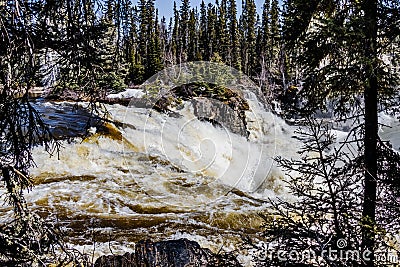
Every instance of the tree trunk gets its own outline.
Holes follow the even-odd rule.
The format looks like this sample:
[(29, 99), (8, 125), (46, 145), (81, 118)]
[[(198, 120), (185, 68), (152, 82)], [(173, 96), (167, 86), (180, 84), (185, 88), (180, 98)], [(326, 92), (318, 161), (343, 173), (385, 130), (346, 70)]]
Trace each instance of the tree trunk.
[(377, 148), (378, 126), (378, 114), (377, 110), (378, 100), (378, 82), (376, 73), (377, 67), (377, 0), (365, 0), (363, 7), (365, 14), (365, 26), (364, 30), (365, 36), (365, 59), (367, 62), (365, 69), (366, 79), (366, 84), (364, 93), (365, 109), (365, 126), (364, 147), (365, 181), (363, 210), (362, 243), (363, 252), (369, 250), (370, 254), (366, 253), (363, 266), (374, 267), (374, 234), (376, 204), (377, 182)]

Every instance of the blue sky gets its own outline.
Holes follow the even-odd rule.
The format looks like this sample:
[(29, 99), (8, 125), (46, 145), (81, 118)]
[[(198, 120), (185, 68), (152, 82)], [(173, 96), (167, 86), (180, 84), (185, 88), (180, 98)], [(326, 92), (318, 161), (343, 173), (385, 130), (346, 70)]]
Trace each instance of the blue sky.
[[(155, 3), (157, 8), (159, 9), (160, 17), (165, 16), (166, 18), (170, 18), (172, 16), (173, 12), (173, 6), (174, 0), (156, 0)], [(259, 14), (261, 14), (262, 7), (265, 1), (266, 0), (255, 0)], [(199, 7), (201, 2), (201, 0), (190, 0), (191, 6), (194, 7)], [(241, 0), (236, 0), (237, 3), (238, 13), (241, 13)], [(205, 4), (211, 3), (215, 3), (215, 0), (204, 0)], [(178, 9), (181, 4), (181, 0), (176, 0), (176, 2), (178, 7)], [(134, 2), (136, 1), (131, 1)]]

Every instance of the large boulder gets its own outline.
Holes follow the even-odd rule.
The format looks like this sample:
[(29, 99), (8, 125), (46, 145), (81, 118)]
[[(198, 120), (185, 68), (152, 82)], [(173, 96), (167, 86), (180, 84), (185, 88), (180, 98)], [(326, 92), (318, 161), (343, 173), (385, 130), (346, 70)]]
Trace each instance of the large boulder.
[(153, 107), (155, 110), (169, 114), (175, 115), (175, 112), (171, 112), (170, 107), (175, 106), (180, 106), (181, 101), (187, 101), (192, 103), (194, 110), (194, 115), (201, 120), (205, 120), (217, 125), (225, 127), (233, 133), (241, 135), (247, 138), (250, 134), (247, 130), (247, 124), (245, 111), (249, 110), (249, 106), (246, 99), (242, 95), (240, 92), (224, 87), (212, 84), (200, 83), (190, 83), (176, 87), (169, 92), (169, 95), (159, 98)]
[(183, 267), (230, 266), (241, 266), (233, 255), (229, 254), (213, 254), (209, 249), (201, 248), (199, 244), (196, 242), (185, 239), (178, 239), (180, 240), (175, 240), (155, 242), (149, 240), (137, 242), (134, 253), (126, 253), (123, 255), (113, 255), (103, 256), (97, 259), (94, 266), (97, 267), (175, 267)]
[(214, 99), (201, 97), (197, 97), (192, 99), (192, 103), (194, 110), (194, 114), (197, 118), (206, 120), (215, 123), (219, 124), (224, 127), (225, 127), (233, 133), (248, 137), (248, 133), (246, 125), (246, 121), (244, 112), (238, 108), (236, 108)]

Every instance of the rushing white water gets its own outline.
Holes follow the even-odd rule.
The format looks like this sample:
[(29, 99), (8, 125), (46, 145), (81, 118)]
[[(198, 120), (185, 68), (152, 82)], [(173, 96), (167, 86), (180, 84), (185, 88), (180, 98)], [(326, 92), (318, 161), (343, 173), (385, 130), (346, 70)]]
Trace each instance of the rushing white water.
[[(110, 245), (114, 253), (132, 250), (134, 242), (149, 237), (157, 240), (181, 237), (187, 237), (215, 250), (222, 248), (229, 250), (235, 248), (240, 242), (242, 234), (257, 234), (263, 221), (256, 213), (267, 210), (266, 198), (285, 195), (283, 175), (273, 163), (273, 157), (278, 155), (293, 156), (299, 145), (292, 138), (292, 129), (257, 102), (257, 98), (249, 93), (247, 97), (250, 107), (246, 114), (247, 125), (250, 134), (248, 138), (231, 133), (226, 129), (198, 119), (194, 116), (192, 104), (188, 100), (178, 112), (181, 116), (176, 118), (148, 109), (113, 105), (107, 106), (111, 120), (122, 122), (124, 127), (117, 128), (109, 124), (109, 134), (95, 134), (84, 140), (77, 138), (73, 141), (64, 141), (59, 156), (50, 157), (40, 146), (33, 151), (37, 167), (30, 170), (36, 185), (27, 195), (27, 201), (33, 208), (51, 218), (56, 217), (62, 224), (71, 243), (88, 253), (93, 247), (92, 232), (96, 233), (96, 256), (110, 253)], [(47, 104), (46, 108), (55, 107), (68, 109), (68, 103)], [(6, 220), (10, 210), (4, 209), (2, 220)]]
[(381, 123), (381, 127), (379, 129), (379, 134), (383, 141), (389, 141), (392, 145), (393, 149), (398, 150), (396, 151), (400, 152), (400, 133), (399, 135), (400, 127), (399, 114), (396, 114), (395, 116), (387, 114), (386, 112), (382, 111), (379, 115), (379, 123)]
[[(191, 104), (187, 102), (184, 108), (178, 112), (182, 115), (179, 119), (151, 110), (117, 105), (107, 106), (113, 120), (123, 122), (126, 127), (119, 130), (122, 136), (112, 138), (105, 136), (95, 135), (84, 141), (65, 145), (60, 154), (60, 160), (55, 157), (51, 158), (38, 147), (34, 152), (38, 167), (32, 170), (33, 176), (38, 178), (56, 176), (113, 176), (117, 174), (130, 177), (145, 190), (155, 191), (159, 197), (169, 198), (164, 183), (169, 181), (171, 172), (184, 173), (187, 188), (198, 186), (194, 189), (225, 190), (235, 188), (245, 192), (258, 194), (258, 197), (271, 197), (282, 185), (280, 179), (274, 179), (282, 175), (277, 168), (273, 166), (273, 158), (278, 150), (285, 155), (294, 155), (297, 147), (291, 137), (292, 131), (283, 121), (269, 112), (257, 110), (258, 114), (254, 114), (255, 110), (254, 105), (247, 114), (250, 133), (249, 140), (242, 136), (230, 133), (227, 129), (220, 127), (214, 127), (211, 123), (199, 120), (194, 116)], [(179, 193), (174, 192), (172, 201), (178, 201), (173, 205), (200, 205), (215, 200), (216, 192), (206, 197), (207, 193), (196, 195), (193, 204), (174, 195)], [(275, 177), (271, 183), (270, 177)]]
[[(263, 221), (256, 213), (267, 211), (267, 198), (278, 196), (287, 197), (283, 174), (273, 163), (273, 157), (280, 155), (288, 158), (294, 157), (301, 144), (292, 138), (294, 129), (263, 107), (252, 92), (247, 92), (245, 96), (251, 108), (246, 113), (247, 128), (250, 134), (248, 138), (231, 133), (226, 129), (195, 118), (191, 101), (184, 103), (180, 110), (175, 110), (181, 115), (173, 117), (150, 109), (113, 105), (107, 106), (111, 120), (122, 122), (123, 127), (117, 128), (109, 124), (109, 134), (95, 134), (84, 140), (77, 138), (72, 142), (64, 141), (59, 157), (50, 157), (40, 146), (33, 150), (37, 167), (31, 170), (36, 186), (26, 197), (32, 207), (52, 218), (56, 216), (63, 226), (71, 243), (82, 251), (89, 252), (94, 248), (91, 232), (95, 233), (96, 248), (95, 257), (103, 254), (116, 253), (132, 250), (136, 241), (149, 237), (157, 240), (184, 237), (197, 241), (203, 246), (216, 250), (222, 248), (228, 250), (236, 249), (243, 234), (256, 235)], [(398, 131), (400, 125), (391, 117), (381, 113), (380, 118), (395, 127), (381, 129), (381, 136), (394, 141), (395, 148), (400, 146)], [(58, 106), (67, 110), (69, 103), (46, 104), (48, 108)], [(10, 211), (5, 208), (1, 220), (6, 220)], [(345, 132), (337, 131), (338, 139), (345, 137)], [(249, 260), (242, 256), (243, 263)]]

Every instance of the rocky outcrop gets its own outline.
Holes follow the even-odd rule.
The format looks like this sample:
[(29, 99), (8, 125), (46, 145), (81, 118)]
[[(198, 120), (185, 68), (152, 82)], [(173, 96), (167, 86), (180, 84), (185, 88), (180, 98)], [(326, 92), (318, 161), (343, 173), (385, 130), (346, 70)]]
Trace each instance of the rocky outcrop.
[(96, 267), (178, 267), (183, 267), (196, 266), (200, 267), (213, 266), (241, 266), (235, 257), (230, 254), (222, 254), (220, 255), (214, 254), (208, 249), (201, 248), (198, 243), (184, 239), (177, 240), (173, 240), (157, 242), (153, 242), (149, 240), (137, 242), (134, 253), (127, 253), (117, 256), (113, 255), (103, 256), (97, 259), (94, 265)]
[(125, 106), (131, 106), (139, 108), (152, 108), (153, 104), (152, 102), (146, 99), (142, 98), (135, 98), (131, 97), (133, 98), (106, 98), (98, 99), (98, 102), (106, 104), (117, 104)]
[[(82, 92), (78, 92), (74, 90), (66, 88), (57, 90), (52, 88), (42, 94), (42, 95), (46, 100), (59, 101), (68, 101), (73, 102), (86, 101), (90, 101), (90, 97)], [(119, 104), (125, 106), (133, 106), (141, 108), (152, 108), (154, 103), (150, 100), (144, 98), (136, 97), (109, 98), (105, 93), (103, 96), (99, 96), (96, 98), (96, 102), (113, 105), (114, 104)]]
[(76, 90), (68, 89), (50, 88), (43, 94), (44, 98), (48, 100), (61, 101), (74, 101), (72, 102), (85, 101), (89, 99), (81, 92), (77, 92)]
[[(233, 133), (241, 135), (247, 138), (249, 134), (247, 130), (247, 125), (245, 111), (249, 109), (248, 103), (241, 94), (236, 91), (223, 87), (211, 84), (201, 83), (190, 83), (173, 88), (167, 95), (163, 96), (158, 99), (135, 97), (107, 98), (109, 97), (98, 98), (96, 101), (107, 104), (118, 104), (126, 106), (134, 106), (140, 108), (150, 108), (167, 114), (172, 117), (180, 117), (179, 112), (173, 111), (172, 107), (181, 105), (183, 101), (191, 102), (193, 106), (195, 116), (201, 120), (206, 120), (216, 125), (224, 127)], [(64, 89), (62, 90), (52, 90), (48, 92), (45, 98), (49, 100), (78, 101), (89, 101), (82, 93), (78, 93), (73, 90)]]
[(191, 83), (176, 87), (170, 91), (170, 96), (160, 98), (153, 107), (158, 111), (167, 113), (168, 114), (177, 115), (169, 109), (172, 106), (179, 106), (182, 101), (189, 101), (192, 103), (194, 110), (194, 114), (198, 119), (208, 121), (219, 126), (225, 127), (233, 133), (241, 135), (247, 138), (249, 134), (247, 130), (247, 125), (245, 111), (250, 109), (246, 100), (237, 92), (227, 88), (211, 84), (201, 83)]
[(194, 109), (194, 113), (197, 118), (206, 120), (211, 122), (214, 124), (219, 124), (224, 127), (228, 129), (233, 133), (248, 137), (248, 132), (246, 127), (246, 123), (244, 111), (243, 111), (238, 108), (234, 108), (219, 101), (213, 99), (200, 97), (201, 98), (195, 98), (191, 101)]

